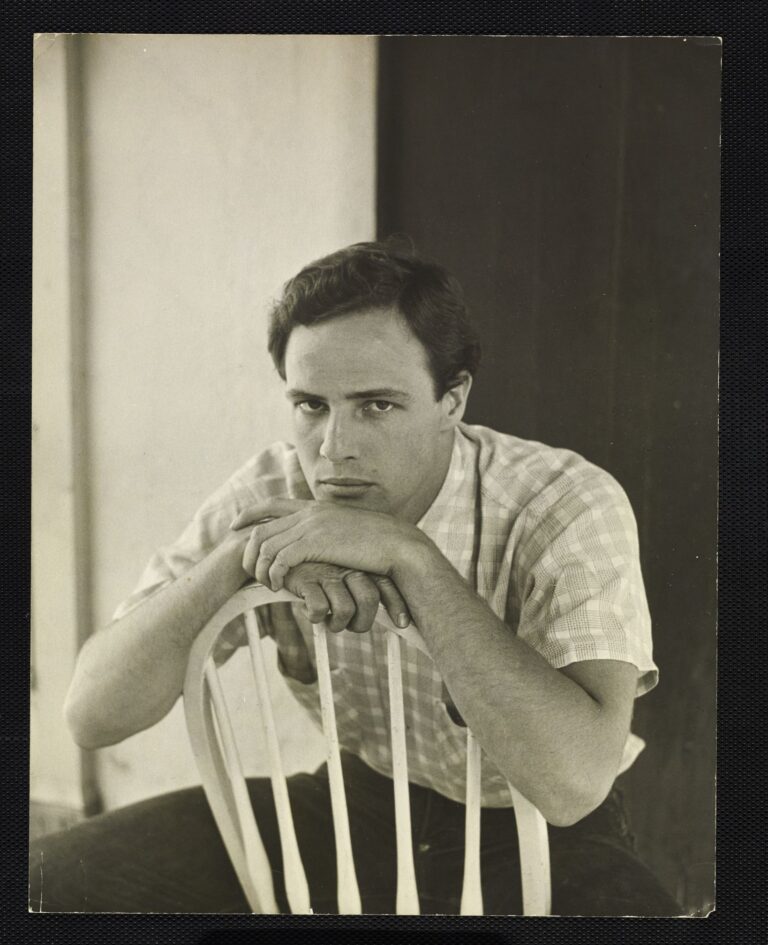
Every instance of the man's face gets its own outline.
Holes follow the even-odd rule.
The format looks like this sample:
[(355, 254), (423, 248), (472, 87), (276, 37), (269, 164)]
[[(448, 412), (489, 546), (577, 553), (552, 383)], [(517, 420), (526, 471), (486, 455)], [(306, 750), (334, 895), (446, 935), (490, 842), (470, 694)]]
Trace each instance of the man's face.
[(315, 498), (390, 513), (416, 523), (430, 505), (443, 481), (450, 459), (454, 427), (462, 411), (454, 393), (437, 400), (425, 350), (396, 310), (352, 312), (311, 326), (296, 326), (290, 335), (285, 356), (287, 395), (292, 404), (295, 442), (304, 475)]

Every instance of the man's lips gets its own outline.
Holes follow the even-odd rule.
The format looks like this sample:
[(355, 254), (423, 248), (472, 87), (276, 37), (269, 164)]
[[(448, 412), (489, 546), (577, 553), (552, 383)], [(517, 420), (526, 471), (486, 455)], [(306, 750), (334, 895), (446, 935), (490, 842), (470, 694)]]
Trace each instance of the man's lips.
[(318, 487), (321, 493), (325, 493), (328, 497), (332, 497), (338, 499), (352, 499), (366, 495), (373, 485), (370, 481), (347, 477), (328, 477), (318, 481)]

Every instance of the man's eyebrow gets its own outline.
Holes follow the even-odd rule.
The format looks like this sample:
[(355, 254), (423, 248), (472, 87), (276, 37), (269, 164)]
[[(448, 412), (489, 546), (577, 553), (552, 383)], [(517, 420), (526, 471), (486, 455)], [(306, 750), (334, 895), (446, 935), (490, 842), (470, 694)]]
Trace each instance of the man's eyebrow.
[[(350, 400), (363, 400), (392, 399), (407, 402), (411, 401), (412, 397), (408, 392), (391, 388), (376, 388), (367, 390), (351, 392), (345, 395), (345, 399)], [(291, 400), (324, 400), (325, 398), (320, 395), (314, 394), (298, 389), (288, 389), (286, 392), (286, 397)]]
[(355, 400), (362, 399), (366, 400), (389, 399), (408, 401), (412, 400), (412, 396), (407, 392), (390, 388), (377, 388), (373, 389), (355, 392), (346, 395), (346, 399), (351, 400)]

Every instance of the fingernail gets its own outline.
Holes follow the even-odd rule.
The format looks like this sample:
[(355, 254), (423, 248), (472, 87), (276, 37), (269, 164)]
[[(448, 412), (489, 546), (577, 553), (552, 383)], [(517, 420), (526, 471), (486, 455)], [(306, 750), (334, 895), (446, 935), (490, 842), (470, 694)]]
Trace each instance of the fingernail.
[(396, 623), (399, 628), (404, 629), (408, 626), (410, 622), (409, 618), (404, 612), (398, 615)]

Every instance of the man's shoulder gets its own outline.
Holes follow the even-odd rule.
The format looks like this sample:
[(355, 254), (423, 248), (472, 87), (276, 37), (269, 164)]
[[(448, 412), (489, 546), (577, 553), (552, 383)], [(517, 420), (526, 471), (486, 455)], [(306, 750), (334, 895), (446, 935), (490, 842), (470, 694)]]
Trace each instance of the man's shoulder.
[(248, 458), (228, 479), (229, 486), (239, 492), (249, 492), (259, 499), (283, 497), (306, 497), (307, 485), (300, 466), (296, 449), (291, 443), (284, 441), (277, 441)]
[(477, 425), (461, 424), (461, 432), (475, 445), (481, 489), (488, 499), (517, 513), (525, 509), (530, 513), (540, 513), (565, 501), (571, 504), (590, 506), (607, 502), (625, 504), (627, 500), (623, 489), (611, 474), (573, 450), (548, 445), (538, 441), (525, 439)]
[(290, 442), (282, 441), (276, 441), (252, 455), (234, 472), (233, 478), (237, 477), (245, 479), (256, 478), (264, 476), (285, 476), (298, 461), (295, 447)]

